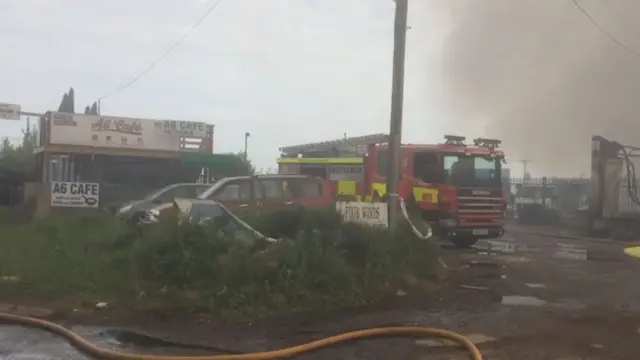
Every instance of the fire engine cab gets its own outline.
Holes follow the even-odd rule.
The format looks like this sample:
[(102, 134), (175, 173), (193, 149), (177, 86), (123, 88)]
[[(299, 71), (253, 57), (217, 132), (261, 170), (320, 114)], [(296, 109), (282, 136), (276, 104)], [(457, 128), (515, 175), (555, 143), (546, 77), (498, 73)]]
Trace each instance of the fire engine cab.
[[(445, 136), (445, 142), (438, 144), (402, 144), (401, 150), (399, 194), (406, 202), (411, 211), (420, 212), (424, 220), (430, 224), (438, 235), (461, 247), (472, 246), (478, 239), (499, 237), (504, 233), (503, 216), (506, 206), (502, 183), (501, 170), (504, 154), (499, 148), (500, 140), (479, 138), (474, 140), (472, 145), (467, 145), (463, 136)], [(342, 200), (365, 201), (385, 201), (387, 196), (386, 181), (389, 162), (388, 135), (383, 133), (335, 140), (280, 148), (281, 156), (278, 160), (279, 172), (283, 174), (301, 174), (317, 176), (327, 180), (336, 197)]]

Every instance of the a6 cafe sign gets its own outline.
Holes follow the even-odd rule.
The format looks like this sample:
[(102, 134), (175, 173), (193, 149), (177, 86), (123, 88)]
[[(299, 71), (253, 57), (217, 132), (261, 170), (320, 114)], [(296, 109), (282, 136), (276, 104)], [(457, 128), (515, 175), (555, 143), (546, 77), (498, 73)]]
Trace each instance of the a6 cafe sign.
[(102, 147), (132, 148), (150, 150), (179, 151), (181, 147), (181, 137), (207, 139), (210, 125), (200, 122), (177, 121), (171, 120), (159, 120), (78, 114), (54, 113), (52, 117), (52, 125), (50, 133), (50, 143), (54, 144)]
[(183, 137), (204, 138), (208, 137), (207, 130), (207, 124), (200, 122), (181, 121), (171, 120), (162, 120), (162, 127), (165, 132), (171, 134), (178, 134)]

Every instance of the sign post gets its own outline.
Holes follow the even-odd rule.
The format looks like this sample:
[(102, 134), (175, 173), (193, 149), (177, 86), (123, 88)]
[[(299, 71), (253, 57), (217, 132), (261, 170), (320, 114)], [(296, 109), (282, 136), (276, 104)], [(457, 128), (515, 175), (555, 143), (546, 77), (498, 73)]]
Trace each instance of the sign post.
[(20, 120), (20, 118), (21, 106), (16, 104), (0, 103), (0, 120)]

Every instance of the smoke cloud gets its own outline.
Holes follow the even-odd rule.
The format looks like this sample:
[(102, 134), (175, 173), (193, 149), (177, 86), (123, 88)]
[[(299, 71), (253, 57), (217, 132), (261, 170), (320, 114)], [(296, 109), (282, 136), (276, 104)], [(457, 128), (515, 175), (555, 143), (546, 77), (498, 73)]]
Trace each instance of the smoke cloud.
[[(592, 24), (570, 0), (541, 1), (513, 0), (448, 0), (440, 1), (411, 2), (412, 7), (428, 7), (451, 18), (451, 26), (445, 38), (442, 54), (443, 90), (451, 123), (461, 130), (472, 121), (484, 121), (486, 135), (502, 139), (507, 157), (513, 162), (526, 159), (531, 161), (528, 166), (534, 174), (557, 176), (589, 176), (590, 160), (590, 138), (594, 133), (632, 145), (640, 145), (640, 58), (616, 45)], [(623, 43), (640, 53), (640, 38), (634, 38), (634, 34), (640, 27), (640, 2), (619, 0), (580, 0), (583, 6), (601, 26)]]

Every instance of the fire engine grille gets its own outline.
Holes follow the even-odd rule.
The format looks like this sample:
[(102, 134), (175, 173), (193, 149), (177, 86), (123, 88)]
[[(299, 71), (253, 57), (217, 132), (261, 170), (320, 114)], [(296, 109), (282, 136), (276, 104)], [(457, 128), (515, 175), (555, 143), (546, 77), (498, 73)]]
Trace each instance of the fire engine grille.
[(484, 215), (487, 217), (493, 216), (500, 217), (502, 214), (502, 198), (500, 189), (483, 189), (463, 188), (458, 190), (457, 200), (458, 204), (458, 212), (459, 216), (463, 217), (466, 215)]

